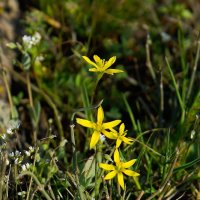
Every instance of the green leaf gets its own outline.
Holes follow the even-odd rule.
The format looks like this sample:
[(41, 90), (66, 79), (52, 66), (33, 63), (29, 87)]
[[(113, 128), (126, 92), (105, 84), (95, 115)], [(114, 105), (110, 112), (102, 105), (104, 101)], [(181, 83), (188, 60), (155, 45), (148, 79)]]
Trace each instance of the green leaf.
[(29, 70), (31, 66), (31, 58), (29, 54), (27, 53), (25, 53), (22, 59), (22, 62), (24, 70)]
[(177, 171), (191, 167), (196, 164), (200, 162), (200, 158), (198, 158), (194, 160), (185, 164), (184, 164), (181, 166), (174, 169), (174, 172), (178, 172)]
[(85, 173), (85, 177), (86, 179), (93, 178), (95, 175), (95, 165), (94, 156), (93, 156), (89, 157), (89, 158), (86, 162), (82, 172)]
[(17, 48), (17, 45), (14, 43), (7, 43), (6, 46), (11, 49), (13, 49)]

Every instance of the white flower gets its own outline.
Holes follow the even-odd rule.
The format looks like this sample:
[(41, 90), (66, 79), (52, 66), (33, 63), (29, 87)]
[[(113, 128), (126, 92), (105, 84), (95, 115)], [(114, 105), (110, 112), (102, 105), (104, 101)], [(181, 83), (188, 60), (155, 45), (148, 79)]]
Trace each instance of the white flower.
[(100, 138), (101, 142), (104, 142), (106, 139), (104, 135), (102, 134), (100, 134)]
[(26, 191), (24, 191), (16, 193), (20, 196), (24, 196), (26, 193)]
[(11, 157), (14, 157), (14, 152), (12, 152), (8, 155)]
[(25, 154), (29, 157), (31, 154), (29, 151), (25, 151)]
[(27, 164), (22, 165), (22, 171), (25, 171), (29, 169), (31, 165), (29, 163), (25, 163)]
[(33, 36), (30, 36), (24, 35), (22, 38), (23, 43), (25, 47), (29, 49), (36, 45), (40, 42), (41, 38), (41, 37), (40, 33), (36, 32)]
[(37, 62), (42, 62), (44, 59), (45, 58), (41, 55), (40, 55), (36, 57), (35, 60)]
[(29, 149), (30, 153), (33, 153), (35, 149), (34, 147), (30, 146), (29, 145)]
[(32, 48), (32, 37), (30, 36), (24, 35), (22, 38), (22, 40), (24, 44), (25, 47), (29, 49), (30, 48)]
[(39, 43), (41, 39), (41, 37), (40, 33), (36, 32), (32, 38), (32, 44), (35, 45)]
[(6, 132), (8, 132), (6, 133), (12, 135), (13, 134), (13, 130), (10, 128), (8, 128)]
[(21, 154), (21, 152), (17, 150), (15, 152), (15, 156), (20, 156)]

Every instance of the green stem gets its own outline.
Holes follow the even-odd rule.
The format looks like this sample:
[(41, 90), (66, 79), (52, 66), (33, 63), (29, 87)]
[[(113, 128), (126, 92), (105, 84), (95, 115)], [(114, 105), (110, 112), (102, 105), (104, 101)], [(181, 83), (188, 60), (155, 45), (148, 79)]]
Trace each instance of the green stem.
[(32, 177), (38, 186), (38, 188), (47, 200), (53, 200), (51, 198), (48, 194), (44, 189), (44, 186), (42, 185), (38, 179), (33, 173), (29, 171), (24, 171), (26, 172), (22, 172), (21, 176), (22, 174), (22, 176), (27, 175)]
[(33, 109), (34, 105), (33, 107), (33, 100), (31, 87), (30, 76), (29, 72), (26, 73), (27, 88), (29, 99), (29, 101), (31, 109)]
[(151, 42), (149, 34), (147, 37), (146, 46), (145, 44), (146, 50), (146, 58), (147, 56), (146, 60), (146, 64), (149, 70), (153, 80), (155, 81), (156, 80), (156, 76), (154, 71), (153, 68), (151, 61), (150, 52), (150, 46)]
[(172, 81), (173, 84), (175, 89), (176, 93), (179, 103), (182, 113), (181, 118), (181, 122), (182, 124), (185, 118), (185, 110), (183, 102), (181, 97), (180, 94), (175, 78), (170, 65), (167, 58), (165, 58), (166, 60), (167, 65)]
[(76, 172), (77, 168), (77, 163), (76, 148), (75, 137), (74, 133), (74, 129), (75, 125), (73, 124), (74, 123), (70, 124), (70, 129), (71, 137), (72, 147), (73, 161), (73, 170), (75, 170)]
[(121, 190), (120, 185), (117, 181), (117, 189), (118, 199), (119, 199), (121, 195)]
[(4, 68), (2, 71), (3, 76), (3, 80), (5, 85), (8, 97), (10, 108), (11, 112), (11, 116), (12, 120), (13, 118), (17, 118), (15, 110), (13, 104), (12, 97), (9, 86), (8, 81), (6, 76), (6, 72)]
[[(58, 130), (62, 141), (64, 138), (64, 134), (61, 122), (60, 121), (59, 114), (55, 104), (54, 103), (50, 97), (44, 92), (36, 86), (31, 83), (30, 86), (31, 84), (31, 89), (33, 90), (39, 94), (45, 99), (48, 104), (52, 109), (54, 113), (56, 124), (58, 128)], [(14, 75), (12, 76), (17, 79), (26, 84), (26, 79), (25, 79), (18, 73), (11, 69), (10, 68), (10, 72)]]
[[(33, 177), (31, 176), (28, 190), (26, 200), (28, 200), (30, 195), (31, 188), (33, 180)], [(36, 148), (35, 155), (34, 154), (34, 159), (33, 166), (35, 166), (36, 160), (36, 156), (39, 149), (40, 148)]]
[(198, 63), (200, 52), (200, 40), (199, 39), (197, 45), (198, 45), (197, 47), (197, 51), (195, 59), (195, 63), (193, 68), (190, 84), (189, 86), (187, 98), (189, 98), (193, 87), (195, 77)]
[[(28, 94), (30, 106), (30, 111), (34, 113), (35, 112), (34, 108), (33, 99), (31, 85), (30, 77), (30, 73), (28, 70), (26, 74), (27, 88)], [(33, 125), (34, 132), (33, 130), (33, 136), (34, 144), (36, 144), (37, 138), (37, 131), (35, 126), (35, 122)]]
[(98, 199), (100, 185), (101, 183), (101, 177), (99, 177), (99, 164), (102, 160), (102, 144), (99, 142), (96, 146), (95, 162), (95, 199)]
[(100, 73), (100, 75), (99, 73), (95, 84), (91, 98), (91, 106), (93, 104), (94, 98), (96, 93), (97, 87), (99, 83), (99, 82), (101, 79), (103, 75), (103, 73)]

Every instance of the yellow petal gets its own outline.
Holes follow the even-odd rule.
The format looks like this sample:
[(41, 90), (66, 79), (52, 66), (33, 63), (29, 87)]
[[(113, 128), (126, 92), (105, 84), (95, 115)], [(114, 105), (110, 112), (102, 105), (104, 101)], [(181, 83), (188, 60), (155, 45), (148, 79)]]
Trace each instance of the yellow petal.
[(133, 139), (124, 137), (122, 137), (122, 139), (125, 143), (130, 144), (133, 142)]
[(100, 133), (98, 131), (94, 131), (94, 134), (93, 132), (90, 144), (90, 149), (91, 149), (96, 145), (99, 140), (100, 136)]
[(115, 120), (110, 122), (104, 123), (102, 124), (104, 125), (102, 125), (104, 129), (110, 129), (116, 126), (121, 123), (121, 120)]
[(114, 166), (110, 164), (107, 164), (101, 163), (100, 162), (99, 167), (104, 169), (105, 170), (115, 170), (115, 166)]
[(116, 142), (116, 148), (120, 148), (119, 147), (121, 144), (122, 140), (118, 138)]
[(103, 68), (103, 70), (105, 70), (109, 68), (113, 63), (114, 65), (114, 63), (116, 60), (116, 56), (114, 56), (110, 58), (106, 63)]
[(115, 135), (111, 132), (109, 132), (105, 130), (102, 131), (102, 132), (107, 138), (112, 139), (117, 139)]
[(83, 59), (88, 63), (92, 65), (97, 68), (97, 65), (86, 56), (82, 56)]
[(90, 68), (89, 71), (92, 72), (98, 72), (100, 71), (96, 68)]
[(120, 135), (123, 135), (124, 134), (125, 126), (123, 122), (120, 126), (119, 131)]
[(98, 109), (97, 117), (97, 121), (98, 125), (101, 125), (103, 121), (104, 117), (104, 112), (102, 107), (100, 106)]
[(93, 57), (96, 63), (102, 62), (101, 61), (101, 60), (99, 56), (95, 55)]
[(123, 173), (129, 176), (136, 177), (134, 176), (139, 176), (140, 174), (131, 170), (123, 170)]
[(118, 174), (118, 181), (121, 187), (124, 189), (124, 180), (123, 175), (120, 171)]
[(123, 70), (115, 69), (108, 69), (103, 72), (111, 75), (113, 75), (114, 73), (118, 73), (125, 72)]
[(114, 159), (115, 163), (119, 163), (120, 162), (120, 158), (118, 149), (116, 149), (114, 153)]
[(115, 138), (116, 140), (119, 136), (119, 133), (114, 129), (112, 128), (108, 129), (111, 131)]
[(95, 123), (88, 120), (83, 119), (79, 118), (76, 118), (76, 122), (81, 125), (85, 127), (92, 128), (96, 127), (95, 126)]
[(136, 161), (136, 159), (133, 159), (127, 162), (123, 163), (122, 164), (123, 169), (124, 168), (128, 168), (132, 166)]
[(104, 178), (106, 180), (108, 180), (114, 178), (116, 176), (117, 172), (116, 170), (113, 171), (108, 173)]

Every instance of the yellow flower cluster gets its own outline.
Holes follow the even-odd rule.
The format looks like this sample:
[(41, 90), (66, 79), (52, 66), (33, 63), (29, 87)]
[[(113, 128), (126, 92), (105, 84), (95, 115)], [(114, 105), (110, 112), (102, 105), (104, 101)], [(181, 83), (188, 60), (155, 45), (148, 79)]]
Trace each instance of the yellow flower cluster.
[(77, 123), (85, 127), (92, 128), (94, 131), (91, 138), (90, 145), (90, 149), (94, 147), (95, 147), (99, 140), (101, 134), (105, 135), (107, 138), (111, 139), (116, 140), (116, 149), (114, 153), (114, 157), (115, 165), (100, 163), (99, 166), (104, 169), (110, 171), (105, 177), (105, 181), (114, 178), (116, 175), (118, 179), (118, 182), (123, 189), (124, 189), (124, 179), (123, 174), (134, 177), (135, 176), (139, 176), (139, 174), (131, 170), (126, 169), (130, 167), (135, 163), (136, 159), (131, 160), (127, 162), (121, 162), (120, 157), (118, 149), (120, 146), (122, 142), (129, 144), (131, 144), (133, 140), (134, 139), (128, 138), (126, 136), (125, 126), (123, 122), (119, 127), (119, 131), (118, 132), (113, 128), (115, 127), (121, 123), (121, 120), (116, 120), (109, 122), (103, 123), (104, 117), (104, 112), (102, 107), (101, 106), (98, 108), (97, 117), (97, 122), (92, 122), (88, 120), (78, 118), (76, 119)]

